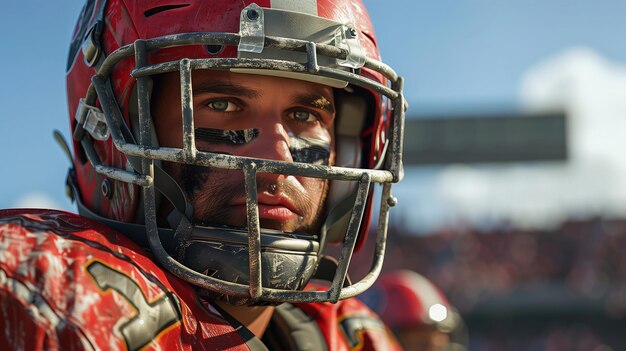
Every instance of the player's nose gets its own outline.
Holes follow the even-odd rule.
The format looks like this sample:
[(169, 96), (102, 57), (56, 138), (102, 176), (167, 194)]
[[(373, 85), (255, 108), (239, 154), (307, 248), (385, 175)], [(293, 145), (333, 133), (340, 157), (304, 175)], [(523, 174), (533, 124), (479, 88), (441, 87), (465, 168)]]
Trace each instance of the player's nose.
[(248, 152), (250, 157), (280, 161), (293, 162), (293, 158), (290, 149), (290, 136), (286, 127), (279, 121), (272, 121), (263, 125), (260, 129), (259, 135), (256, 141), (250, 145)]

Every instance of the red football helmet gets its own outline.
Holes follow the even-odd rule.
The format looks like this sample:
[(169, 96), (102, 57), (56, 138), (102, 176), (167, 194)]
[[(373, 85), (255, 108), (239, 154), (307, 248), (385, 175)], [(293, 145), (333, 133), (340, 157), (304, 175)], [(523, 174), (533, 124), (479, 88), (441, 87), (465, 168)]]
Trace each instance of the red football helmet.
[[(145, 0), (88, 0), (80, 16), (74, 33), (67, 64), (67, 92), (75, 159), (68, 183), (81, 213), (104, 222), (150, 248), (160, 263), (175, 275), (229, 300), (250, 303), (290, 301), (335, 301), (357, 295), (373, 284), (382, 265), (389, 207), (395, 204), (390, 185), (402, 179), (401, 157), (405, 104), (402, 93), (402, 79), (380, 60), (375, 36), (367, 13), (360, 0), (263, 0), (253, 1)], [(250, 158), (200, 151), (196, 148), (193, 124), (193, 110), (187, 99), (192, 95), (191, 74), (192, 70), (227, 70), (235, 73), (269, 75), (309, 81), (333, 87), (336, 94), (337, 116), (335, 124), (336, 157), (333, 166)], [(285, 174), (327, 179), (331, 182), (321, 233), (314, 237), (259, 228), (256, 173)], [(247, 228), (208, 227), (195, 224), (193, 209), (181, 187), (161, 166), (164, 161), (206, 167), (241, 170), (245, 174), (248, 214)], [(179, 71), (182, 112), (183, 148), (159, 146), (150, 114), (153, 75)], [(373, 191), (371, 183), (383, 184), (376, 256), (371, 273), (358, 283), (344, 287), (348, 265), (353, 251), (364, 239), (370, 218)], [(321, 260), (323, 247), (330, 242), (344, 243), (329, 291), (305, 292), (301, 289), (325, 261)], [(156, 215), (166, 201), (171, 209), (165, 222)], [(278, 259), (282, 264), (280, 270), (272, 266)]]
[[(381, 318), (396, 334), (399, 340), (407, 349), (424, 350), (438, 349), (453, 350), (464, 350), (467, 343), (467, 337), (464, 324), (459, 314), (438, 287), (425, 277), (415, 272), (408, 270), (401, 270), (383, 274), (372, 288), (360, 297), (368, 306), (378, 313)], [(446, 336), (442, 340), (439, 335)], [(433, 347), (436, 343), (440, 347)]]

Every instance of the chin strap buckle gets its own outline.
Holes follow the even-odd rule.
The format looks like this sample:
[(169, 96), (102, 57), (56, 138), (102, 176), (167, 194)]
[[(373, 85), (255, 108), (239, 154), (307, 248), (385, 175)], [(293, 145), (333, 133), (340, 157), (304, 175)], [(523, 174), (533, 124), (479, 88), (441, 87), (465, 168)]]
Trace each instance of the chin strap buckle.
[(86, 104), (84, 99), (80, 99), (75, 118), (77, 121), (77, 129), (81, 129), (88, 132), (94, 139), (102, 141), (107, 140), (110, 136), (110, 132), (104, 114), (100, 108)]

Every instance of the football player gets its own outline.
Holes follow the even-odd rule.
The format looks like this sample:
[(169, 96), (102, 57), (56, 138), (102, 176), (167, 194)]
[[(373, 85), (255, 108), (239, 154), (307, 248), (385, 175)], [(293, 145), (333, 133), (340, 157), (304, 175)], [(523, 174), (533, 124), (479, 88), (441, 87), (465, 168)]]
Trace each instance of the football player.
[(459, 313), (449, 302), (441, 290), (425, 277), (415, 272), (408, 270), (400, 270), (383, 274), (373, 287), (358, 297), (376, 312), (396, 336), (405, 351), (413, 350), (418, 351), (467, 351), (468, 337), (465, 325)]
[[(88, 0), (79, 18), (70, 47), (67, 65), (67, 91), (73, 151), (56, 135), (72, 161), (66, 186), (81, 215), (49, 210), (7, 210), (0, 212), (0, 298), (2, 309), (0, 344), (14, 349), (209, 350), (305, 350), (393, 349), (398, 347), (375, 314), (353, 297), (371, 287), (380, 272), (386, 237), (388, 210), (395, 204), (390, 185), (402, 179), (402, 141), (405, 106), (401, 78), (380, 60), (372, 25), (360, 0), (212, 0)], [(369, 273), (354, 283), (346, 275), (353, 251), (363, 242), (371, 218), (374, 185), (381, 185), (376, 253)], [(339, 257), (325, 255), (326, 246), (341, 244)]]

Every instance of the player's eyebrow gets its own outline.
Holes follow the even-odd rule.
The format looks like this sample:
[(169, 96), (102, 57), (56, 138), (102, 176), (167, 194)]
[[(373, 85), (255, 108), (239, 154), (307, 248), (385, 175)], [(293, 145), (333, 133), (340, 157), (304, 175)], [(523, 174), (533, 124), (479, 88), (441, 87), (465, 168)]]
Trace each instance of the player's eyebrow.
[(203, 82), (198, 85), (193, 87), (193, 96), (198, 95), (204, 93), (218, 93), (228, 95), (240, 96), (252, 99), (260, 98), (261, 93), (256, 90), (240, 85), (231, 83), (231, 82), (219, 80), (211, 80), (213, 81)]
[(329, 113), (334, 114), (335, 110), (334, 104), (330, 101), (324, 96), (320, 94), (314, 93), (310, 93), (308, 94), (299, 94), (294, 97), (292, 101), (297, 104), (314, 107), (325, 111)]

